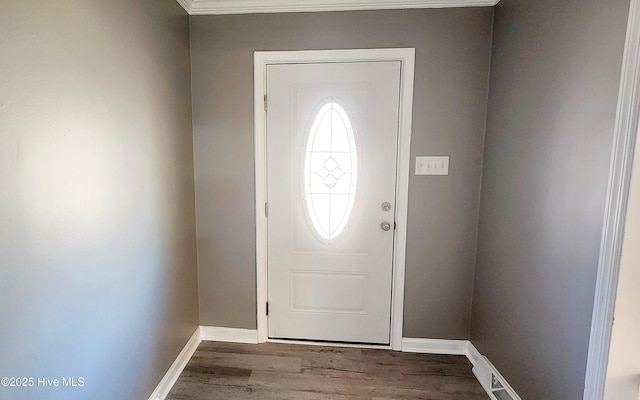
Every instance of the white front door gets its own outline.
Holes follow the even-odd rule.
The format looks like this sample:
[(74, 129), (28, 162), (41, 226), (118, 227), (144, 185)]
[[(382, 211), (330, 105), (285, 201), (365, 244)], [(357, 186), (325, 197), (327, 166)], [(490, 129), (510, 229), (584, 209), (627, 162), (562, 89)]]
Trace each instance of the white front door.
[(277, 338), (386, 344), (390, 342), (391, 301), (398, 134), (401, 61), (373, 62), (294, 64), (268, 65), (267, 70), (267, 123), (268, 273), (269, 337)]

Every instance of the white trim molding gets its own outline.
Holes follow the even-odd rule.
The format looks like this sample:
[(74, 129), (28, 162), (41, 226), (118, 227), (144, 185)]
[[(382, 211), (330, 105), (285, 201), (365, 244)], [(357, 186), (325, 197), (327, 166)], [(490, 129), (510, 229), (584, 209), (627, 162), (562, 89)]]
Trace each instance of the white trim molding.
[(233, 328), (206, 326), (201, 326), (200, 331), (201, 341), (209, 341), (230, 342), (234, 343), (257, 344), (258, 342), (258, 335), (257, 330)]
[(191, 12), (193, 0), (176, 0), (183, 8), (189, 14), (191, 14)]
[(498, 400), (494, 392), (500, 388), (506, 391), (512, 400), (522, 400), (490, 361), (478, 351), (474, 345), (468, 340), (453, 340), (433, 339), (411, 338), (402, 338), (402, 352), (431, 354), (460, 355), (466, 356), (473, 366), (473, 372), (476, 377), (491, 400)]
[(256, 252), (257, 316), (258, 342), (266, 342), (268, 335), (268, 318), (266, 314), (267, 292), (267, 218), (264, 212), (264, 206), (267, 201), (266, 150), (266, 113), (264, 107), (264, 99), (266, 88), (266, 71), (268, 65), (299, 63), (352, 62), (401, 61), (401, 74), (398, 161), (396, 181), (396, 228), (394, 241), (393, 270), (392, 274), (393, 286), (391, 304), (391, 346), (395, 351), (402, 348), (405, 266), (410, 165), (410, 151), (414, 78), (415, 48), (388, 48), (383, 49), (331, 50), (309, 51), (274, 51), (254, 53), (254, 110), (256, 197)]
[(453, 340), (433, 339), (411, 338), (402, 338), (402, 352), (416, 353), (433, 354), (458, 355), (467, 355), (469, 343), (467, 340)]
[(479, 351), (477, 349), (471, 342), (472, 341), (466, 341), (467, 343), (466, 353), (465, 354), (469, 360), (474, 366), (478, 364), (481, 360), (483, 357)]
[(499, 0), (176, 0), (190, 15), (213, 15), (236, 14), (269, 13), (310, 12), (335, 11), (368, 10), (403, 9), (428, 8), (476, 7), (487, 6), (495, 6)]
[(392, 350), (390, 346), (386, 345), (364, 344), (349, 343), (337, 342), (326, 342), (304, 341), (297, 340), (279, 339), (267, 339), (267, 343), (289, 344), (296, 345), (300, 345), (322, 347), (349, 348), (371, 349), (386, 350)]
[(200, 330), (198, 327), (170, 367), (158, 385), (149, 398), (149, 400), (164, 400), (177, 380), (201, 342), (200, 334)]
[(476, 377), (485, 391), (492, 400), (498, 400), (505, 397), (498, 398), (494, 393), (497, 391), (506, 391), (506, 392), (512, 400), (523, 400), (509, 384), (492, 363), (484, 356), (479, 352), (471, 342), (467, 342), (466, 356), (473, 365), (473, 372)]
[(640, 0), (631, 0), (621, 78), (610, 168), (609, 183), (607, 195), (594, 302), (591, 331), (583, 400), (602, 400), (605, 383), (620, 265), (620, 261), (631, 174), (640, 108)]

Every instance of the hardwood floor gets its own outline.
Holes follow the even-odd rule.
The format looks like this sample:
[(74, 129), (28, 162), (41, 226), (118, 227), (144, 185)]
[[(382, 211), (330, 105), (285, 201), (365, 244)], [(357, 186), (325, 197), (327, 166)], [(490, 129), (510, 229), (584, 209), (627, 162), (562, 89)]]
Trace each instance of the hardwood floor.
[(414, 400), (488, 400), (487, 396), (473, 375), (470, 362), (463, 356), (433, 355), (402, 353), (385, 350), (311, 346), (269, 343), (256, 345), (209, 342), (202, 342), (171, 391), (166, 400), (211, 400), (215, 399), (234, 400), (250, 399), (271, 400), (384, 400), (395, 399)]

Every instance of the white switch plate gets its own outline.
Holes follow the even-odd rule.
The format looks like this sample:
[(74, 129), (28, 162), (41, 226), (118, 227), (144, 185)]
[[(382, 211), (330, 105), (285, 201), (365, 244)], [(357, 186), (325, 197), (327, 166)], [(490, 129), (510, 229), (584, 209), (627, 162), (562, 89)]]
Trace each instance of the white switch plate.
[(432, 157), (421, 156), (416, 158), (415, 175), (439, 175), (441, 176), (449, 174), (449, 161), (450, 157), (446, 156)]

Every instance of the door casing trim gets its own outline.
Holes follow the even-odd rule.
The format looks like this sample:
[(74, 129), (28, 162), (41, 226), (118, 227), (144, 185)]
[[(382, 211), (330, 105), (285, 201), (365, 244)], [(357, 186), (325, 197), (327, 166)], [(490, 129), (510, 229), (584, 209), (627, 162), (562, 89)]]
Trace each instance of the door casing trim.
[(391, 318), (390, 347), (394, 350), (402, 350), (402, 340), (405, 270), (410, 162), (410, 149), (412, 130), (412, 118), (415, 54), (415, 48), (387, 48), (381, 49), (328, 50), (300, 51), (258, 51), (254, 53), (254, 120), (256, 224), (256, 286), (258, 343), (266, 342), (268, 338), (268, 318), (266, 314), (266, 306), (268, 289), (267, 274), (267, 218), (265, 214), (265, 205), (267, 197), (266, 118), (264, 98), (266, 91), (266, 72), (267, 65), (313, 63), (401, 61), (398, 155), (398, 165), (396, 173), (396, 230), (394, 240), (394, 249), (392, 281)]
[(609, 180), (606, 201), (595, 290), (584, 390), (583, 400), (600, 400), (604, 396), (617, 293), (622, 249), (631, 177), (640, 117), (640, 0), (631, 0), (630, 5), (621, 74), (609, 174)]

